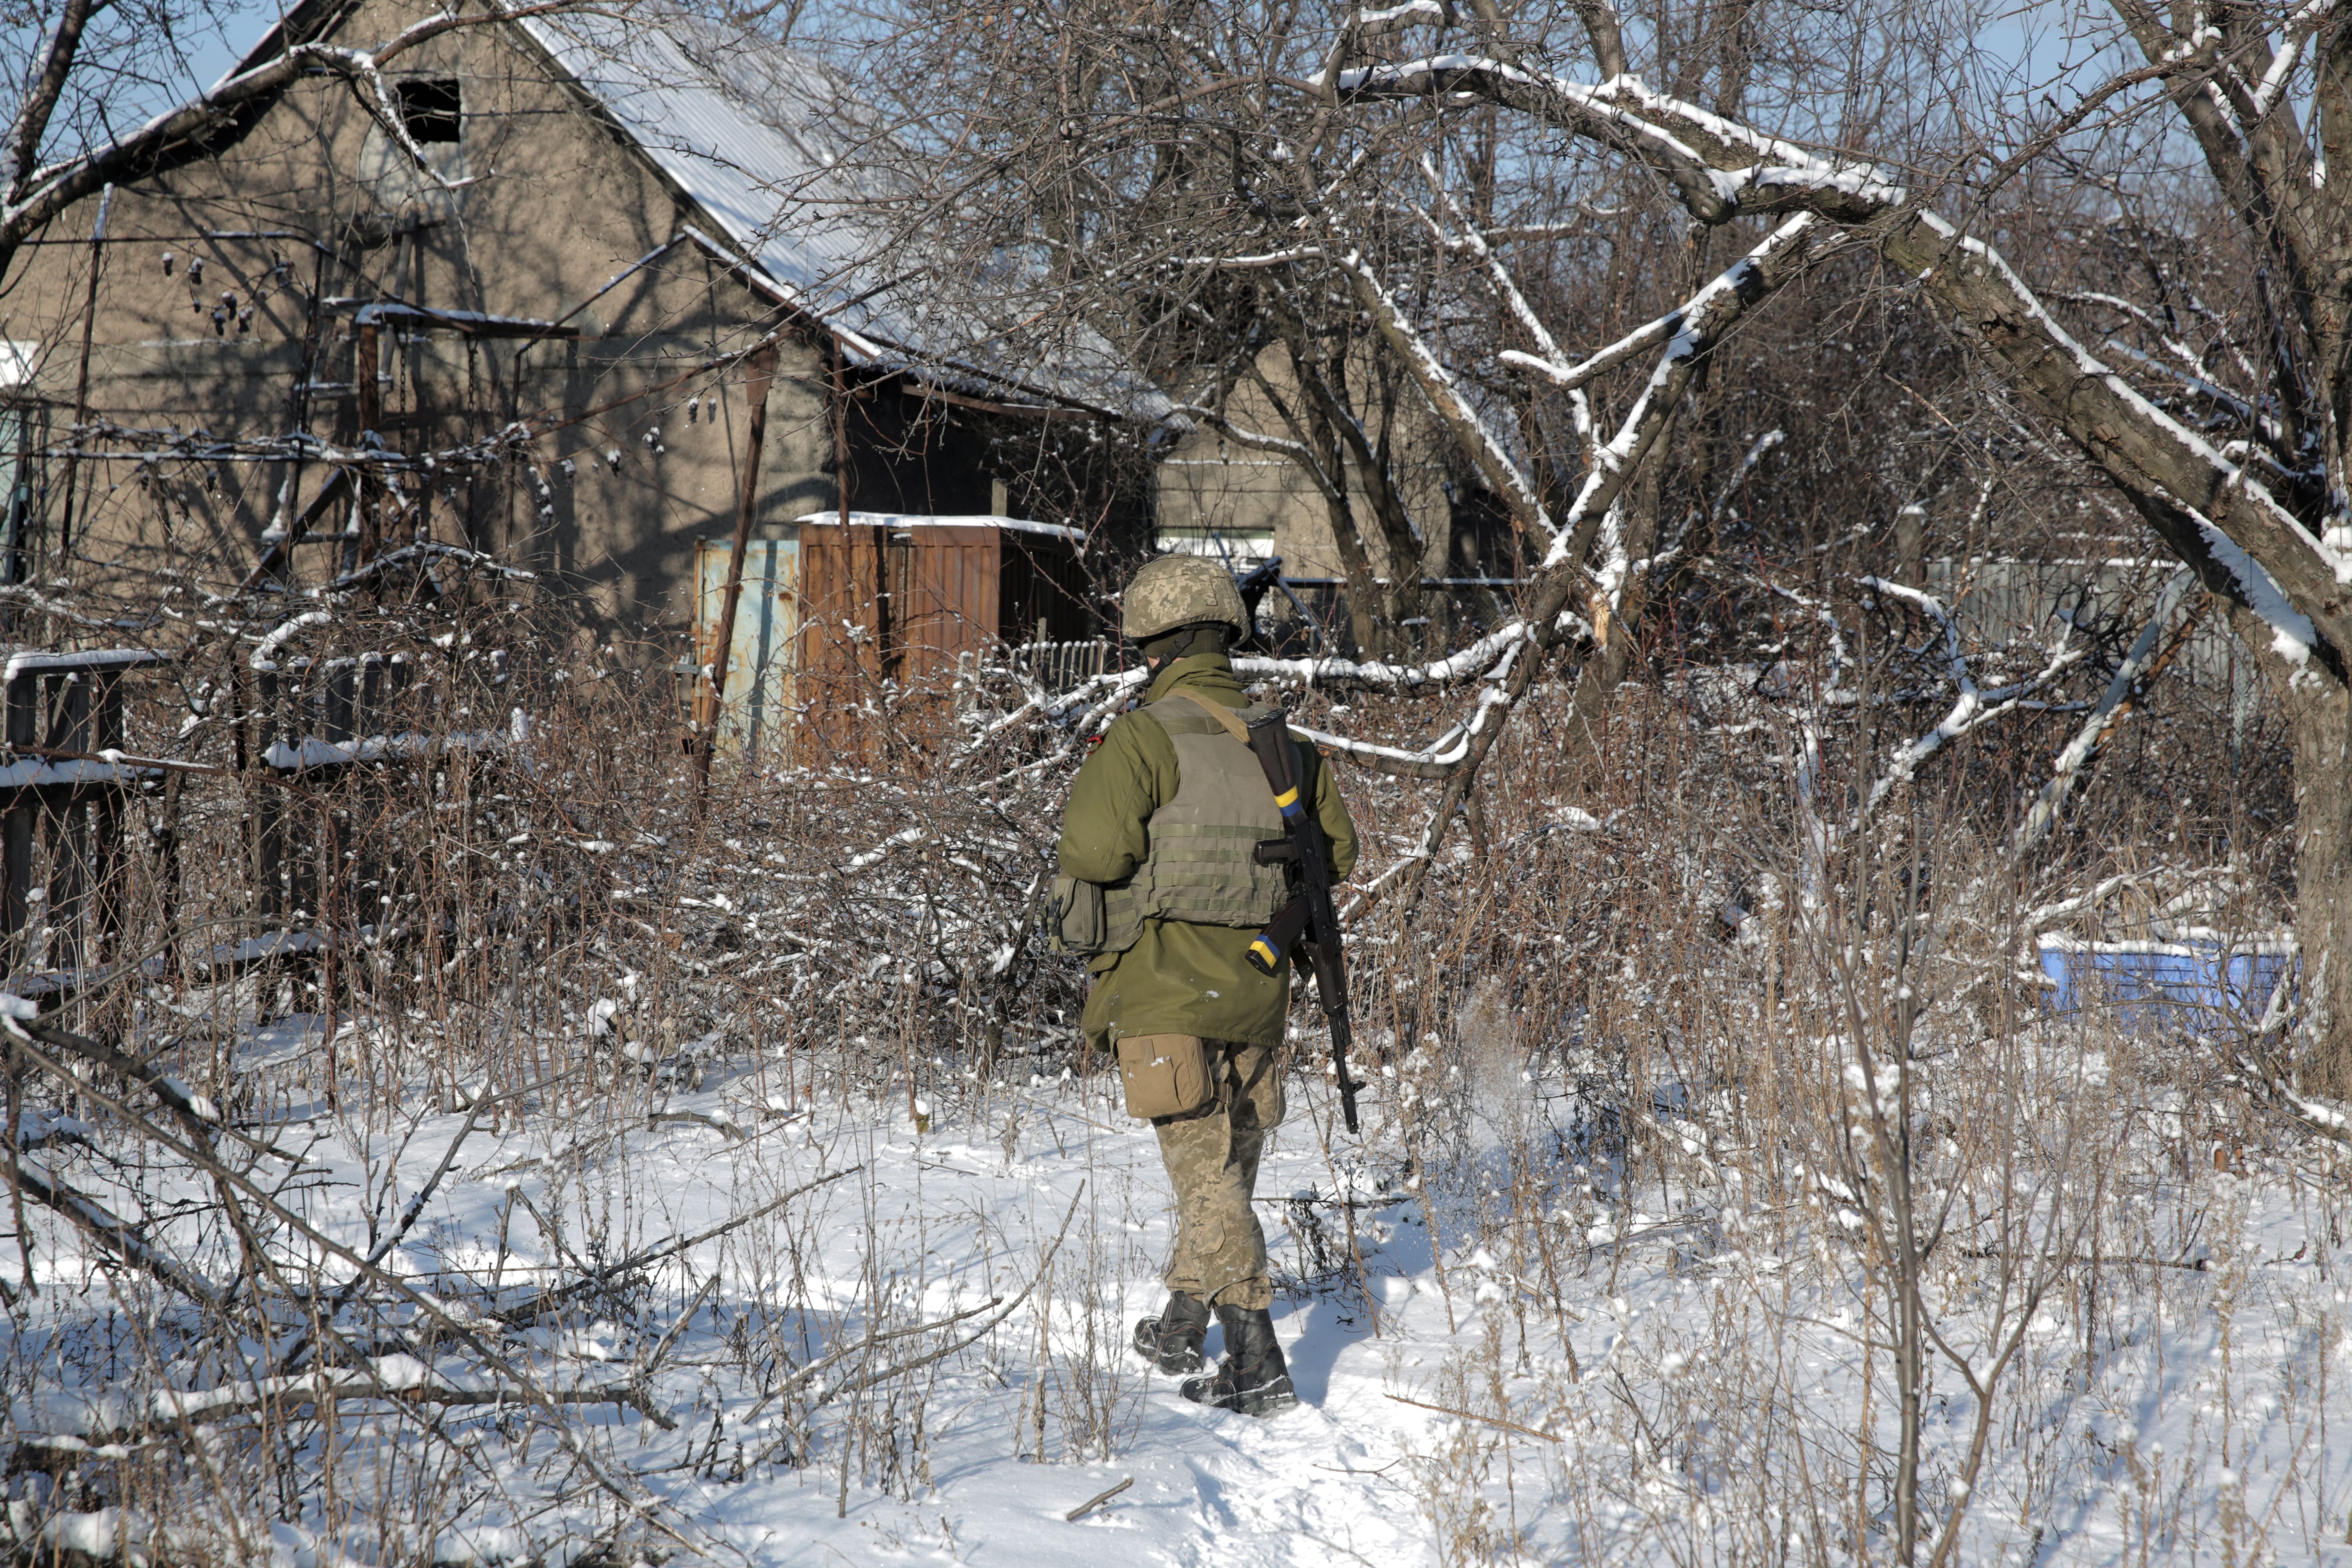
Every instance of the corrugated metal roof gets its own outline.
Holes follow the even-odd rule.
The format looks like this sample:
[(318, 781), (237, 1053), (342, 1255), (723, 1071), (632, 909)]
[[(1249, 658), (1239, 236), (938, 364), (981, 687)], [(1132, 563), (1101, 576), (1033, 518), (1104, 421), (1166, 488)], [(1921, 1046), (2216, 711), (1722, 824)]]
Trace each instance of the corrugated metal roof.
[(941, 237), (921, 229), (909, 156), (842, 78), (809, 55), (676, 12), (642, 5), (620, 16), (583, 10), (530, 16), (520, 24), (625, 129), (658, 166), (720, 226), (723, 239), (774, 282), (782, 298), (827, 323), (854, 357), (933, 376), (1020, 387), (1132, 416), (1158, 418), (1167, 403), (1097, 337), (1036, 347), (992, 328), (972, 302), (940, 298)]

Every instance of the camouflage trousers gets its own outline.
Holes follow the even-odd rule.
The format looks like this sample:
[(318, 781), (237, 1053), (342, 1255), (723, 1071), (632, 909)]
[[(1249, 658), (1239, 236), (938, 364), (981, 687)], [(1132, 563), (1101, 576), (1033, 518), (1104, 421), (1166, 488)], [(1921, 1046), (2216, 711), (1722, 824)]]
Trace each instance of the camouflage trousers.
[(1210, 1039), (1204, 1043), (1219, 1098), (1200, 1111), (1153, 1122), (1178, 1205), (1178, 1229), (1174, 1253), (1162, 1277), (1167, 1288), (1216, 1304), (1260, 1310), (1273, 1306), (1265, 1240), (1251, 1204), (1265, 1134), (1280, 1122), (1285, 1108), (1275, 1047)]

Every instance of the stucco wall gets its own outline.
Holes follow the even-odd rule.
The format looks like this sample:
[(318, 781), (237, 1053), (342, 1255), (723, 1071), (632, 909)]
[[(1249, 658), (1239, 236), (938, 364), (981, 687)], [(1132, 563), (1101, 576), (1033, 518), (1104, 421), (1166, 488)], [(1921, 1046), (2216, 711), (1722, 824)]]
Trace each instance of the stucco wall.
[[(1287, 456), (1237, 442), (1205, 426), (1181, 438), (1158, 470), (1158, 521), (1163, 530), (1271, 531), (1286, 575), (1338, 578), (1343, 572), (1333, 541), (1327, 503), (1310, 478)], [(1397, 465), (1404, 504), (1423, 534), (1424, 574), (1444, 575), (1453, 520), (1445, 485), (1446, 437), (1407, 389), (1395, 409)], [(1289, 440), (1293, 435), (1278, 412), (1253, 383), (1228, 389), (1227, 417), (1244, 428)], [(1351, 510), (1375, 571), (1386, 575), (1391, 569), (1360, 477), (1352, 460), (1347, 464)], [(1259, 371), (1296, 407), (1286, 354), (1277, 347), (1262, 355)], [(1360, 409), (1368, 429), (1377, 432), (1377, 413)], [(1360, 366), (1350, 366), (1360, 384), (1367, 379)]]
[[(319, 77), (291, 89), (234, 145), (116, 193), (89, 324), (89, 417), (138, 432), (92, 443), (104, 455), (80, 463), (75, 561), (46, 568), (92, 589), (148, 580), (157, 567), (191, 573), (214, 592), (243, 577), (288, 489), (297, 510), (327, 478), (318, 462), (136, 460), (173, 438), (254, 443), (305, 427), (341, 444), (357, 440), (359, 364), (350, 310), (329, 301), (394, 297), (429, 308), (550, 320), (570, 314), (616, 275), (700, 219), (516, 30), (496, 26), (446, 34), (400, 57), (396, 76), (458, 79), (465, 116), (460, 142), (426, 150), (455, 192), (423, 177), (344, 82)], [(744, 371), (697, 371), (779, 320), (775, 304), (688, 240), (580, 310), (581, 338), (535, 342), (388, 331), (380, 366), (384, 443), (412, 455), (474, 447), (519, 416), (560, 421), (512, 460), (442, 459), (425, 486), (434, 536), (489, 550), (578, 588), (599, 617), (627, 630), (677, 628), (688, 617), (694, 537), (731, 530), (745, 432)], [(854, 505), (886, 510), (983, 510), (989, 485), (975, 442), (939, 407), (918, 408), (895, 382), (866, 388), (850, 405)], [(73, 419), (97, 202), (68, 215), (19, 268), (0, 336), (38, 345), (33, 386), (59, 430)], [(788, 336), (772, 395), (757, 519), (763, 529), (837, 501), (826, 349), (807, 332)], [(383, 0), (361, 7), (336, 37), (373, 44), (424, 14), (420, 6)], [(333, 575), (344, 551), (322, 542), (295, 552), (298, 586)]]

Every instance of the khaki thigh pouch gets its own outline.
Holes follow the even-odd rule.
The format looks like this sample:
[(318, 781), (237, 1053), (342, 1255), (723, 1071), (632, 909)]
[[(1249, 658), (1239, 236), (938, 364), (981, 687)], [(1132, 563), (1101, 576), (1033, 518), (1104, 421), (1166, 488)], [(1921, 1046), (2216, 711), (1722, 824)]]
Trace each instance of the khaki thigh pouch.
[(1215, 1098), (1216, 1089), (1209, 1069), (1208, 1056), (1202, 1038), (1187, 1035), (1160, 1034), (1124, 1037), (1117, 1043), (1117, 1054), (1128, 1114), (1148, 1120), (1178, 1115), (1199, 1109)]

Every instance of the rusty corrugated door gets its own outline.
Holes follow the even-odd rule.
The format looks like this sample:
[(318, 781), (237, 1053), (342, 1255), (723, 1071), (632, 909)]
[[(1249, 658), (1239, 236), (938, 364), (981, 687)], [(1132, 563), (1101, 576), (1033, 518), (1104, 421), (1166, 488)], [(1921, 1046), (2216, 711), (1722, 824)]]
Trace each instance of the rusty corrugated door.
[(878, 710), (881, 678), (887, 673), (886, 651), (893, 637), (887, 605), (874, 602), (876, 578), (887, 575), (889, 553), (886, 531), (869, 515), (856, 514), (845, 531), (829, 516), (801, 520), (802, 629), (799, 643), (801, 674), (795, 687), (802, 721), (797, 753), (800, 761), (816, 767), (866, 760), (873, 737), (862, 715)]
[(857, 671), (855, 649), (845, 640), (845, 623), (856, 624), (845, 540), (841, 528), (804, 523), (802, 531), (803, 616), (799, 651), (802, 674), (798, 688), (803, 720), (797, 752), (799, 761), (818, 766), (833, 760), (854, 738), (838, 718), (845, 705), (854, 707)]
[(904, 563), (893, 571), (893, 670), (904, 690), (947, 697), (961, 654), (980, 654), (994, 639), (998, 613), (998, 531), (989, 527), (927, 525), (897, 531), (892, 541), (894, 562)]
[[(803, 519), (801, 538), (802, 626), (797, 694), (803, 718), (802, 758), (817, 764), (863, 757), (869, 738), (859, 714), (877, 710), (886, 679), (899, 692), (897, 721), (901, 732), (927, 742), (938, 739), (962, 656), (983, 657), (996, 643), (1001, 612), (1000, 531), (985, 524), (946, 524), (897, 515), (855, 514), (849, 529), (814, 515)], [(872, 585), (878, 576), (884, 599), (877, 605)]]

